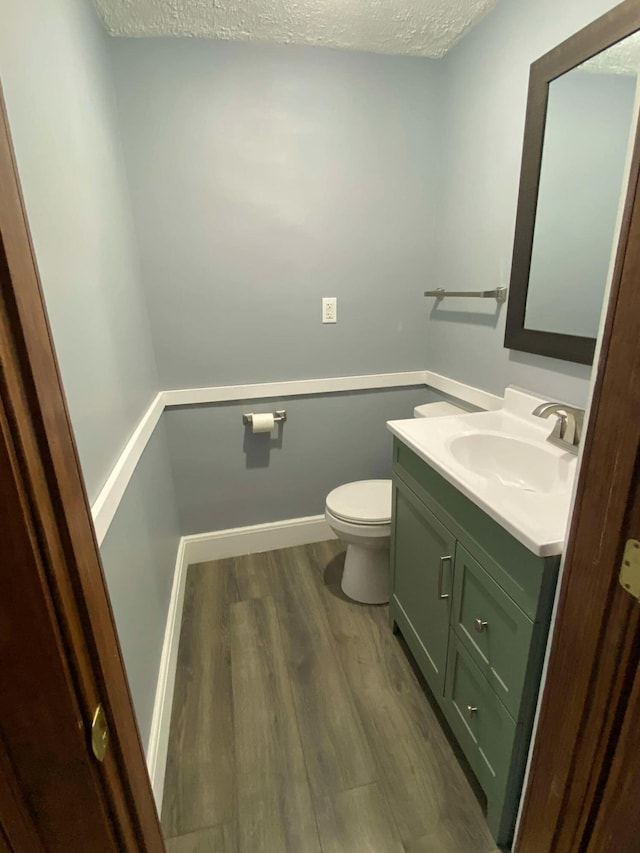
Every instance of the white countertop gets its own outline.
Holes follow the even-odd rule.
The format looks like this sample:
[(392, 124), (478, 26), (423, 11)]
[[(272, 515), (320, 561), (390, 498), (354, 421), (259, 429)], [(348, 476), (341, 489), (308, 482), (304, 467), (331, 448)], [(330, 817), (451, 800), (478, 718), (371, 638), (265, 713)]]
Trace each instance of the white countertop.
[(530, 414), (543, 399), (509, 387), (505, 393), (504, 407), (496, 411), (427, 418), (416, 418), (386, 422), (388, 429), (421, 458), (537, 556), (543, 557), (562, 554), (567, 528), (577, 459), (575, 454), (557, 447), (546, 441), (556, 422), (555, 415), (545, 420)]

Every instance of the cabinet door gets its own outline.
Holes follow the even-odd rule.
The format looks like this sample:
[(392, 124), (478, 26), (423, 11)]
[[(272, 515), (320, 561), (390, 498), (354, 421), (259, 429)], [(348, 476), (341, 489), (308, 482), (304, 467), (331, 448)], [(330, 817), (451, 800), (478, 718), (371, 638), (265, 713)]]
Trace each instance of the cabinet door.
[(452, 535), (416, 497), (410, 490), (396, 483), (394, 530), (394, 569), (393, 594), (415, 634), (422, 650), (420, 665), (425, 677), (434, 693), (439, 696), (443, 695), (449, 631), (449, 617), (453, 580), (453, 564), (455, 541)]

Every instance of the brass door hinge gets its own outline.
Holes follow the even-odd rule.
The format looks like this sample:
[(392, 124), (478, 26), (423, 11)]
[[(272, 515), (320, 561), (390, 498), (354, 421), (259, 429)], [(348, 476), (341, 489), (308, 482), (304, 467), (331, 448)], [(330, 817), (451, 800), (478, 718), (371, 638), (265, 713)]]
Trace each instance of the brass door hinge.
[(91, 728), (91, 743), (93, 752), (96, 758), (101, 762), (103, 761), (107, 750), (109, 738), (109, 731), (106, 716), (102, 705), (100, 703), (96, 709), (94, 715)]
[(619, 579), (621, 586), (637, 599), (640, 600), (640, 541), (635, 539), (628, 539), (626, 543), (620, 569)]

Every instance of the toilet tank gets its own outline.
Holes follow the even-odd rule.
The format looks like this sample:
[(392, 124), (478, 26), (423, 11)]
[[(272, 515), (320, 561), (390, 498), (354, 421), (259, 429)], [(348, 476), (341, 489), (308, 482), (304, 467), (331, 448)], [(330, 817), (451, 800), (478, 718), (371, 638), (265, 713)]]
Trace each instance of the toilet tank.
[(422, 418), (468, 414), (467, 410), (448, 402), (435, 402), (416, 406), (414, 409), (414, 417), (422, 417)]

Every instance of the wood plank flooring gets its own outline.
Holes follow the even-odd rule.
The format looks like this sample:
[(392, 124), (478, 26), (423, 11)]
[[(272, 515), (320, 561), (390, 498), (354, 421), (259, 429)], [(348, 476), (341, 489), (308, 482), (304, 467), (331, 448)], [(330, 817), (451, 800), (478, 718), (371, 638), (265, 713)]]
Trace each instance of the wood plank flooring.
[(236, 765), (234, 742), (234, 711), (232, 697), (229, 625), (233, 604), (238, 600), (233, 560), (222, 560), (213, 566), (204, 564), (189, 567), (186, 587), (167, 762), (163, 822), (165, 837), (181, 835), (206, 827), (226, 823), (235, 824), (237, 816)]
[(321, 852), (303, 752), (281, 639), (277, 613), (273, 597), (242, 601), (231, 608), (231, 653), (233, 680), (233, 704), (235, 724), (235, 748), (238, 784), (238, 832), (240, 849), (264, 853), (272, 851), (306, 851)]
[(350, 602), (340, 591), (344, 546), (333, 541), (192, 566), (188, 572), (172, 717), (162, 819), (168, 853), (489, 853), (495, 849), (479, 804), (401, 644), (388, 627), (386, 607), (371, 607)]

